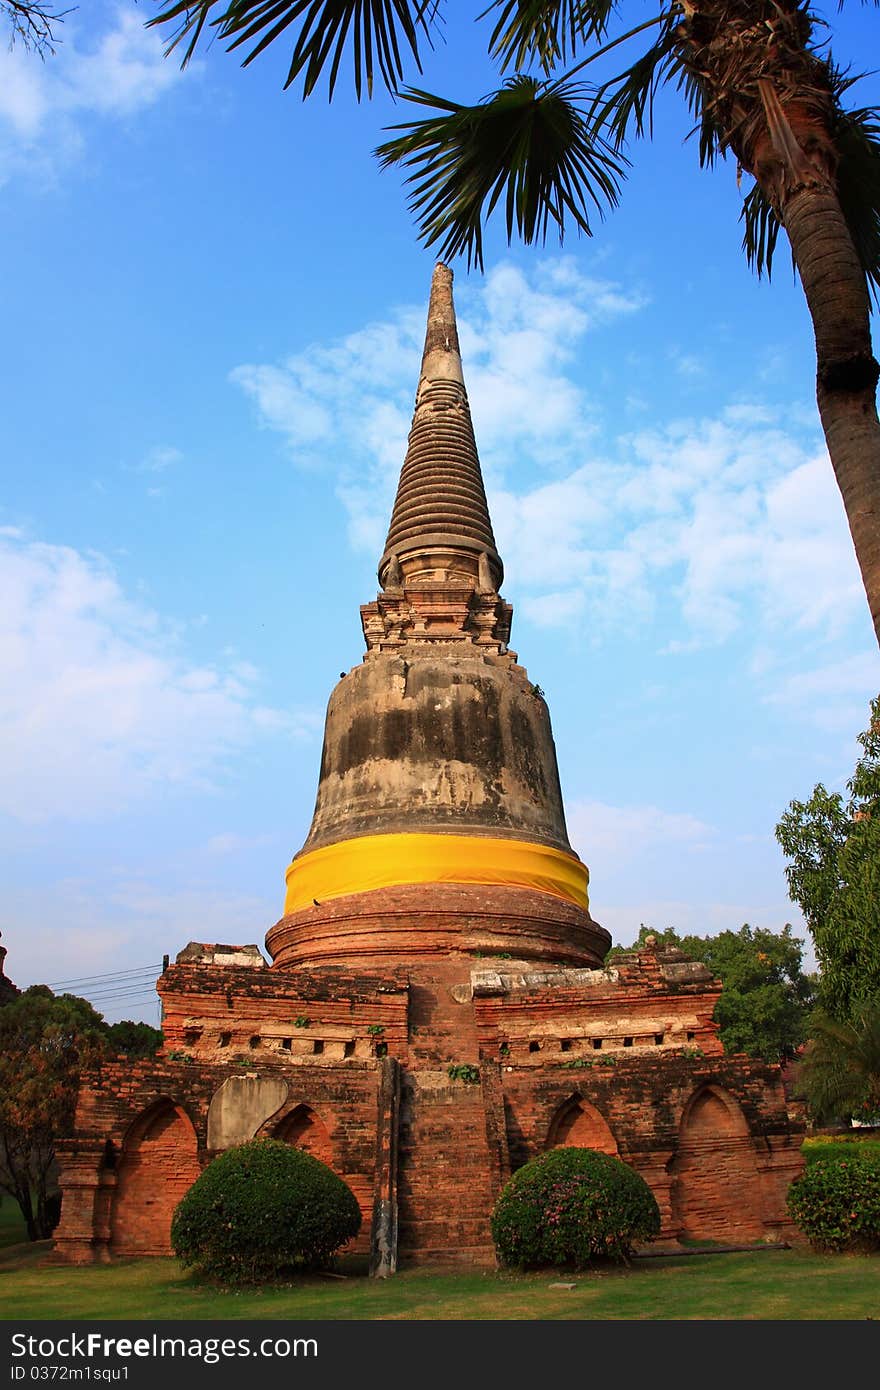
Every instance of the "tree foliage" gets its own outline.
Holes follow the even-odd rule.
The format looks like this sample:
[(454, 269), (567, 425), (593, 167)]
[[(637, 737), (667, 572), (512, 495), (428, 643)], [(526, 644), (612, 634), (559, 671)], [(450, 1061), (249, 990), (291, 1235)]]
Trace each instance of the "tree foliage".
[(279, 1140), (254, 1140), (226, 1151), (211, 1162), (179, 1203), (172, 1218), (171, 1244), (184, 1265), (225, 1283), (253, 1283), (273, 1279), (287, 1271), (322, 1268), (358, 1232), (361, 1222), (360, 1208), (350, 1188), (330, 1168), (311, 1155)]
[(743, 201), (744, 249), (752, 267), (769, 276), (780, 231), (786, 234), (816, 333), (817, 404), (879, 642), (880, 638), (880, 562), (875, 519), (880, 512), (880, 423), (875, 406), (879, 365), (871, 341), (870, 302), (880, 289), (880, 116), (851, 100), (857, 77), (838, 68), (830, 50), (828, 25), (809, 0), (660, 0), (647, 9), (624, 0), (494, 0), (475, 8), (475, 20), (489, 22), (487, 53), (499, 70), (500, 84), (476, 102), (465, 104), (406, 83), (444, 22), (443, 0), (167, 0), (152, 23), (166, 26), (187, 63), (204, 35), (216, 36), (250, 62), (274, 42), (292, 51), (285, 86), (301, 78), (304, 98), (326, 77), (331, 97), (343, 65), (350, 63), (356, 95), (371, 94), (377, 81), (416, 110), (375, 152), (384, 167), (401, 167), (422, 243), (482, 268), (484, 223), (502, 208), (508, 237), (544, 243), (549, 233), (592, 233), (591, 217), (615, 206), (628, 163), (627, 146), (653, 133), (655, 102), (663, 88), (678, 94), (694, 124), (699, 162), (705, 168), (730, 155), (753, 182)]
[(813, 939), (820, 968), (820, 1003), (830, 1019), (854, 1023), (880, 999), (880, 697), (872, 701), (869, 729), (858, 736), (863, 751), (848, 782), (846, 797), (817, 784), (807, 802), (792, 801), (776, 827), (776, 836), (788, 861), (786, 872), (791, 898), (799, 904)]
[(738, 931), (727, 930), (713, 936), (679, 935), (673, 928), (657, 933), (642, 925), (636, 945), (644, 946), (648, 936), (653, 936), (659, 946), (675, 946), (691, 958), (703, 962), (722, 982), (724, 988), (712, 1017), (720, 1026), (719, 1036), (727, 1053), (745, 1053), (771, 1062), (793, 1057), (807, 1035), (809, 1012), (814, 996), (814, 982), (802, 969), (802, 942), (794, 936), (788, 923), (780, 933), (745, 925)]
[(874, 1154), (854, 1152), (850, 1144), (839, 1157), (818, 1159), (808, 1165), (803, 1174), (792, 1183), (787, 1198), (789, 1212), (798, 1228), (806, 1235), (814, 1249), (831, 1252), (872, 1251), (880, 1248), (880, 1159)]
[(123, 1055), (133, 1061), (154, 1056), (162, 1046), (163, 1036), (161, 1031), (141, 1021), (124, 1020), (104, 1026), (109, 1050), (114, 1053)]
[(548, 1151), (517, 1170), (501, 1192), (491, 1217), (492, 1236), (501, 1262), (516, 1268), (567, 1266), (582, 1268), (597, 1257), (627, 1262), (634, 1246), (660, 1234), (660, 1216), (656, 1201), (644, 1178), (620, 1159), (588, 1149), (565, 1147)]
[(57, 1219), (57, 1201), (53, 1192), (55, 1141), (71, 1132), (81, 1072), (106, 1058), (123, 1055), (133, 1060), (153, 1056), (162, 1044), (162, 1032), (145, 1023), (127, 1020), (110, 1024), (85, 999), (69, 994), (56, 996), (47, 985), (32, 986), (0, 1009), (0, 1188), (13, 1196), (20, 1206), (30, 1240), (48, 1238)]
[(47, 986), (33, 986), (0, 1010), (0, 1187), (14, 1197), (21, 1209), (30, 1239), (43, 1239), (51, 1234), (50, 1184), (56, 1139), (68, 1133), (72, 1124), (81, 1069), (98, 1061), (106, 1053), (106, 1036), (102, 1017), (84, 1000), (71, 995), (55, 996)]
[(863, 1122), (880, 1123), (880, 999), (864, 1005), (852, 1020), (841, 1022), (818, 1010), (811, 1020), (810, 1039), (797, 1069), (796, 1091), (807, 1103), (814, 1121), (820, 1125), (848, 1123), (854, 1118)]
[[(410, 169), (411, 203), (424, 244), (482, 265), (482, 227), (502, 200), (509, 237), (543, 241), (552, 226), (562, 239), (568, 224), (589, 234), (588, 205), (600, 212), (615, 204), (627, 162), (621, 152), (628, 141), (652, 136), (655, 102), (663, 86), (679, 91), (695, 123), (700, 164), (708, 167), (731, 151), (747, 170), (768, 114), (758, 84), (783, 72), (791, 89), (801, 83), (829, 126), (842, 203), (863, 270), (876, 289), (880, 283), (880, 134), (874, 110), (845, 104), (856, 78), (837, 69), (828, 50), (828, 25), (806, 0), (733, 6), (726, 0), (706, 0), (693, 8), (658, 0), (652, 13), (627, 27), (624, 0), (497, 0), (474, 9), (474, 19), (492, 21), (484, 46), (503, 77), (502, 86), (468, 107), (406, 83), (407, 69), (421, 73), (423, 56), (443, 29), (443, 0), (170, 0), (149, 23), (167, 27), (170, 51), (180, 48), (185, 65), (205, 36), (223, 41), (249, 64), (274, 43), (291, 51), (284, 88), (301, 79), (303, 98), (313, 93), (324, 75), (332, 98), (343, 64), (349, 67), (358, 100), (379, 83), (394, 95), (436, 114), (401, 123), (377, 152), (383, 164)], [(781, 223), (778, 206), (757, 180), (744, 201), (744, 250), (759, 273), (769, 272)], [(729, 43), (718, 41), (727, 28)]]

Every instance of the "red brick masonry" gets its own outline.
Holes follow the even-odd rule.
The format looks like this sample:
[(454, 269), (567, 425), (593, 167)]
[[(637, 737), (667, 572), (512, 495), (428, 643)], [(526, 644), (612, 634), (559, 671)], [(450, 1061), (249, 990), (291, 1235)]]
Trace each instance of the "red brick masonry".
[[(165, 1052), (152, 1062), (109, 1064), (88, 1078), (80, 1095), (74, 1137), (59, 1146), (64, 1203), (55, 1245), (59, 1258), (81, 1263), (121, 1255), (167, 1253), (173, 1207), (215, 1151), (256, 1134), (277, 1136), (311, 1149), (350, 1183), (365, 1216), (358, 1248), (370, 1252), (373, 1272), (390, 1273), (400, 1261), (492, 1262), (488, 1217), (500, 1187), (515, 1168), (555, 1144), (578, 1144), (616, 1153), (645, 1176), (661, 1207), (663, 1240), (783, 1241), (794, 1233), (785, 1213), (786, 1188), (801, 1169), (802, 1118), (786, 1101), (779, 1067), (724, 1055), (711, 1017), (721, 984), (675, 951), (648, 949), (621, 957), (608, 969), (579, 968), (449, 948), (380, 969), (371, 948), (370, 973), (331, 966), (270, 969), (254, 948), (190, 945), (158, 981), (164, 1008)], [(476, 1068), (478, 1080), (448, 1074), (450, 1065)]]

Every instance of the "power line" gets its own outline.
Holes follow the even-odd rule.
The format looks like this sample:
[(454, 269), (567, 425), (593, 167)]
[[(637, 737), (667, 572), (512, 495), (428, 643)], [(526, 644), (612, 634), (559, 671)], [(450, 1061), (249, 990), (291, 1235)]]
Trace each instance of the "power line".
[(48, 982), (47, 987), (55, 989), (65, 985), (76, 986), (85, 985), (94, 982), (117, 980), (121, 981), (126, 977), (150, 974), (161, 971), (162, 965), (158, 964), (135, 968), (126, 971), (114, 972), (88, 977), (80, 977), (54, 982)]
[(120, 995), (138, 993), (155, 992), (155, 987), (153, 981), (144, 981), (138, 982), (132, 981), (104, 986), (87, 991), (82, 997), (87, 998), (100, 998), (112, 995)]
[(132, 989), (145, 989), (154, 987), (156, 981), (150, 976), (139, 978), (109, 982), (86, 989), (83, 994), (87, 997), (96, 994), (104, 994), (108, 992), (124, 991)]
[(106, 1004), (117, 1000), (139, 998), (147, 999), (155, 996), (155, 990), (144, 988), (134, 988), (129, 990), (102, 994), (94, 994), (87, 996), (81, 996), (91, 1003)]

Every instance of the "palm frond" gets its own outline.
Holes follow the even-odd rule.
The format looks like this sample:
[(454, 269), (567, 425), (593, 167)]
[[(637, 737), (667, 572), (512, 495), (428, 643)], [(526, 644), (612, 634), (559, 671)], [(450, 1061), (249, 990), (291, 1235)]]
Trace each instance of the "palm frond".
[(311, 95), (329, 62), (328, 89), (332, 97), (345, 51), (351, 49), (355, 90), (359, 101), (364, 89), (371, 96), (377, 68), (384, 86), (394, 94), (404, 73), (404, 52), (421, 72), (419, 45), (421, 37), (430, 42), (430, 29), (437, 17), (439, 0), (175, 0), (148, 22), (149, 26), (173, 25), (167, 54), (185, 41), (182, 66), (192, 59), (206, 26), (232, 50), (250, 46), (242, 65), (246, 66), (293, 25), (298, 25), (293, 36), (293, 50), (284, 86), (285, 90), (303, 73), (303, 97)]
[(880, 305), (880, 112), (870, 107), (846, 111), (838, 106), (833, 119), (833, 132), (839, 159), (837, 170), (837, 188), (841, 207), (875, 304)]
[(807, 1100), (815, 1120), (819, 1123), (847, 1120), (864, 1106), (874, 1111), (880, 1103), (880, 1001), (874, 998), (863, 1001), (852, 1019), (838, 1020), (819, 1010), (812, 1017), (810, 1027), (811, 1039), (805, 1051), (798, 1075), (798, 1091)]
[(590, 111), (590, 118), (596, 129), (605, 129), (615, 148), (621, 148), (630, 137), (639, 138), (653, 134), (653, 109), (657, 91), (669, 77), (675, 62), (673, 40), (667, 24), (655, 43), (626, 69), (612, 78), (606, 80), (597, 88)]
[(676, 88), (683, 94), (690, 112), (697, 122), (688, 138), (696, 132), (699, 137), (698, 148), (700, 167), (711, 168), (718, 157), (726, 152), (728, 141), (727, 132), (714, 114), (715, 108), (707, 99), (702, 82), (687, 66), (679, 54), (671, 65), (668, 75), (669, 79), (676, 78)]
[(769, 199), (760, 185), (756, 183), (744, 200), (740, 218), (744, 226), (742, 248), (746, 255), (747, 262), (760, 278), (765, 274), (770, 278), (774, 253), (781, 226), (779, 219)]
[(600, 214), (617, 203), (627, 160), (591, 129), (579, 110), (584, 88), (564, 81), (547, 86), (528, 76), (518, 76), (476, 106), (462, 106), (413, 88), (403, 94), (408, 101), (443, 113), (389, 128), (403, 132), (375, 150), (384, 168), (397, 164), (411, 170), (405, 182), (413, 187), (408, 202), (417, 222), (420, 237), (427, 247), (440, 243), (439, 253), (446, 258), (465, 253), (468, 263), (482, 267), (482, 228), (503, 195), (508, 242), (515, 233), (527, 244), (544, 240), (554, 225), (562, 242), (567, 221), (589, 236), (591, 204)]
[(505, 68), (522, 69), (537, 60), (546, 74), (569, 54), (573, 59), (579, 44), (591, 38), (601, 38), (617, 5), (617, 0), (496, 0), (495, 0), (481, 15), (481, 19), (501, 10), (489, 40), (489, 54)]

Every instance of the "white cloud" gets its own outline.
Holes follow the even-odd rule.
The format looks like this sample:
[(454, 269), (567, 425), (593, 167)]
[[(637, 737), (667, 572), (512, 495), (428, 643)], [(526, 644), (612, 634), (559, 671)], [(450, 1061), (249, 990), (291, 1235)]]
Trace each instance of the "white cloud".
[[(69, 162), (83, 147), (81, 123), (86, 117), (126, 118), (157, 102), (181, 77), (179, 63), (164, 57), (164, 43), (158, 32), (144, 28), (146, 16), (137, 5), (121, 4), (100, 14), (71, 12), (67, 17), (56, 53), (43, 61), (19, 45), (0, 48), (0, 182), (14, 173), (28, 171), (51, 177), (60, 161)], [(85, 32), (84, 22), (94, 26)]]
[[(648, 627), (663, 604), (666, 629), (659, 644), (667, 654), (694, 652), (745, 632), (753, 642), (776, 642), (788, 631), (815, 643), (833, 641), (864, 613), (864, 598), (841, 501), (814, 419), (744, 400), (714, 414), (615, 434), (616, 421), (605, 421), (583, 372), (584, 337), (609, 320), (638, 312), (644, 300), (626, 287), (588, 278), (571, 259), (538, 261), (529, 274), (509, 264), (499, 265), (479, 284), (465, 282), (458, 294), (459, 327), (468, 388), (496, 537), (520, 612), (538, 627), (575, 626), (596, 645), (614, 632)], [(232, 377), (256, 403), (261, 423), (285, 436), (296, 462), (305, 465), (337, 458), (337, 493), (349, 516), (349, 540), (359, 551), (380, 552), (404, 453), (424, 327), (424, 310), (409, 309), (329, 346), (316, 346), (281, 363), (238, 367)]]
[(65, 47), (61, 65), (60, 83), (54, 94), (54, 103), (58, 108), (72, 111), (88, 110), (117, 115), (129, 115), (155, 102), (179, 77), (179, 64), (164, 57), (164, 40), (156, 31), (145, 29), (145, 15), (141, 9), (120, 6), (116, 11), (114, 28), (86, 47)]
[(160, 445), (152, 447), (134, 467), (133, 471), (141, 473), (154, 474), (164, 473), (170, 468), (182, 462), (184, 456), (180, 450), (172, 446)]
[[(72, 992), (89, 997), (110, 1022), (122, 1018), (142, 1018), (156, 1025), (159, 1002), (154, 988), (164, 953), (173, 957), (193, 938), (256, 945), (265, 952), (264, 936), (283, 910), (283, 888), (270, 895), (214, 886), (191, 877), (186, 885), (163, 883), (139, 871), (103, 865), (100, 877), (81, 876), (41, 882), (38, 889), (10, 885), (5, 904), (11, 926), (3, 931), (3, 944), (8, 950), (6, 973), (20, 986), (78, 980), (83, 983), (64, 986)], [(140, 972), (126, 980), (104, 981), (86, 978), (133, 970)]]
[(869, 703), (880, 691), (880, 653), (873, 651), (854, 654), (811, 669), (802, 669), (777, 677), (773, 686), (765, 695), (765, 702), (791, 713), (806, 715), (818, 727), (845, 735), (865, 727), (869, 721)]
[(689, 813), (671, 812), (652, 805), (615, 806), (596, 801), (576, 800), (568, 808), (566, 817), (571, 844), (586, 863), (601, 863), (604, 872), (631, 862), (653, 848), (675, 846), (679, 853), (703, 850), (715, 837), (715, 830)]
[(192, 785), (210, 786), (227, 765), (229, 755), (261, 734), (308, 732), (318, 719), (304, 720), (292, 713), (265, 709), (257, 700), (255, 673), (239, 663), (200, 665), (189, 660), (157, 613), (127, 598), (107, 561), (67, 547), (37, 543), (7, 533), (0, 542), (0, 726), (0, 810), (19, 821), (36, 822), (56, 817), (79, 819), (104, 816), (154, 793)]
[(654, 615), (658, 592), (673, 602), (685, 633), (669, 638), (664, 649), (672, 654), (722, 642), (747, 624), (754, 635), (794, 630), (834, 638), (863, 611), (864, 598), (843, 509), (827, 455), (794, 429), (789, 435), (767, 421), (762, 407), (737, 406), (708, 419), (681, 422), (617, 439), (614, 458), (596, 454), (560, 481), (516, 494), (495, 490), (489, 495), (499, 544), (509, 574), (519, 586), (553, 586), (551, 595), (527, 593), (521, 609), (534, 623), (553, 625), (562, 609), (582, 615), (596, 641), (625, 619), (629, 627)]
[(236, 832), (224, 832), (213, 836), (206, 842), (205, 849), (210, 856), (223, 857), (243, 853), (256, 848), (261, 848), (276, 842), (278, 836), (266, 834), (255, 836), (246, 836)]
[(550, 628), (569, 628), (580, 616), (585, 605), (585, 598), (582, 592), (571, 590), (567, 591), (547, 593), (539, 596), (528, 596), (523, 600), (522, 609), (525, 616), (538, 626)]
[[(496, 266), (478, 291), (465, 285), (459, 296), (458, 319), (470, 399), (481, 458), (487, 476), (502, 478), (511, 458), (540, 456), (542, 467), (576, 459), (596, 427), (593, 407), (565, 369), (582, 335), (600, 322), (639, 310), (642, 298), (611, 282), (585, 278), (571, 259), (541, 263), (531, 280), (511, 265)], [(331, 345), (315, 345), (276, 364), (243, 364), (230, 375), (255, 403), (261, 425), (283, 434), (297, 466), (314, 467), (329, 449), (340, 460), (337, 491), (349, 517), (349, 539), (357, 549), (375, 553), (381, 548), (409, 431), (424, 334), (424, 307), (400, 309), (389, 322), (372, 324)], [(595, 507), (576, 476), (561, 485), (567, 493), (558, 506), (548, 503), (552, 517), (571, 506), (574, 520), (598, 519)], [(541, 497), (530, 498), (531, 512), (541, 509)]]

